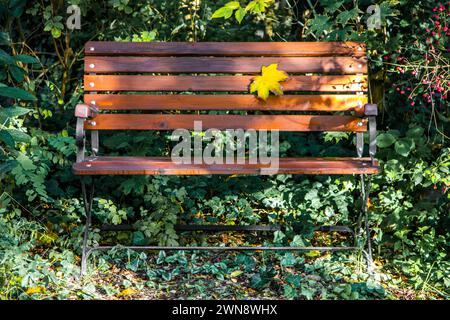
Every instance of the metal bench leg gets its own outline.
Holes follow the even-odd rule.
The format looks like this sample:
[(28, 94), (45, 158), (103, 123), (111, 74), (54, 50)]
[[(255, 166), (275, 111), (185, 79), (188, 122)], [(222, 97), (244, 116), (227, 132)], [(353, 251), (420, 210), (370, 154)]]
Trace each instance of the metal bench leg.
[[(372, 253), (372, 249), (370, 232), (369, 221), (368, 217), (369, 213), (368, 207), (369, 199), (371, 177), (369, 174), (367, 177), (367, 181), (364, 174), (361, 174), (361, 192), (363, 201), (362, 208), (362, 212), (361, 212), (364, 217), (364, 228), (366, 240), (366, 250), (363, 250), (367, 264), (367, 271), (369, 274), (373, 274), (374, 269)], [(362, 216), (360, 215), (358, 222), (358, 230), (361, 230), (361, 224)]]
[(84, 232), (82, 251), (81, 267), (80, 278), (81, 280), (87, 269), (87, 261), (92, 249), (88, 247), (89, 234), (91, 223), (91, 213), (93, 201), (94, 187), (94, 182), (92, 179), (91, 183), (89, 195), (87, 194), (85, 181), (82, 177), (81, 182), (82, 192), (83, 198), (84, 208), (86, 216), (86, 220)]

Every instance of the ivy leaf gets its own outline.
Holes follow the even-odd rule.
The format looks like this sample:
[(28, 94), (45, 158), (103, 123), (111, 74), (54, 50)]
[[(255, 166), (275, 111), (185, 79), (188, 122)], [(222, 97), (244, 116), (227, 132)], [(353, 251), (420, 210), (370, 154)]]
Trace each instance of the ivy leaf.
[(137, 231), (133, 233), (132, 239), (133, 245), (143, 245), (147, 244), (147, 242), (145, 236), (142, 231)]
[(312, 20), (311, 20), (309, 24), (310, 30), (313, 33), (317, 36), (322, 34), (323, 33), (331, 27), (331, 25), (329, 21), (329, 17), (328, 17), (324, 15), (318, 15)]
[(320, 4), (324, 6), (326, 11), (332, 13), (333, 13), (336, 11), (344, 4), (345, 0), (320, 0)]
[(288, 74), (286, 72), (278, 70), (278, 64), (270, 64), (272, 65), (262, 67), (262, 75), (255, 77), (253, 81), (250, 86), (250, 93), (257, 92), (258, 96), (265, 101), (269, 95), (269, 91), (277, 95), (283, 95), (282, 87), (279, 82), (286, 80), (288, 78)]
[(348, 21), (352, 19), (356, 19), (358, 17), (359, 9), (356, 7), (351, 10), (341, 12), (336, 18), (336, 20), (337, 22), (342, 24), (343, 25), (347, 24)]

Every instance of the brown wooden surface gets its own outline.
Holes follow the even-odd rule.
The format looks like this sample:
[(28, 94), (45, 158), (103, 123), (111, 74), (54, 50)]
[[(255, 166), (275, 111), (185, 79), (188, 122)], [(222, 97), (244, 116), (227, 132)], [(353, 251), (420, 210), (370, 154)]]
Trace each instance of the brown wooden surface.
[(153, 56), (195, 55), (220, 56), (328, 56), (342, 55), (359, 56), (365, 55), (365, 44), (361, 42), (244, 42), (198, 42), (194, 43), (188, 42), (107, 42), (88, 41), (85, 47), (85, 55), (119, 55), (123, 56), (130, 55)]
[[(172, 162), (171, 158), (166, 158), (158, 157), (154, 158), (148, 157), (94, 157), (73, 165), (73, 170), (76, 175), (118, 175), (143, 174), (154, 175), (158, 174), (171, 175), (193, 175), (216, 174), (262, 174), (261, 168), (269, 168), (270, 165), (256, 164), (188, 164), (177, 164)], [(374, 167), (369, 158), (280, 158), (278, 174), (374, 174), (380, 171), (377, 162)]]
[(278, 69), (290, 73), (331, 73), (346, 74), (367, 73), (367, 59), (364, 57), (359, 58), (347, 57), (111, 57), (85, 56), (85, 73), (131, 72), (175, 73), (261, 73), (261, 66), (267, 66), (273, 63), (278, 63)]
[[(242, 91), (247, 92), (254, 76), (156, 76), (134, 75), (85, 75), (84, 79), (85, 87), (85, 91)], [(284, 91), (306, 91), (329, 92), (344, 92), (367, 91), (367, 76), (345, 75), (347, 76), (292, 76), (287, 80), (281, 83)], [(93, 87), (89, 85), (91, 82), (95, 83)]]
[[(203, 129), (213, 128), (220, 129), (244, 129), (267, 130), (294, 131), (345, 131), (360, 132), (367, 131), (367, 125), (366, 120), (351, 116), (301, 115), (190, 115), (184, 114), (180, 115), (144, 114), (99, 114), (94, 118), (85, 122), (85, 129), (96, 130), (172, 130), (182, 128), (190, 130), (194, 128), (194, 121), (202, 121), (202, 125)], [(363, 124), (358, 127), (358, 123)]]
[(339, 111), (354, 110), (359, 114), (363, 114), (363, 107), (367, 102), (367, 96), (363, 95), (293, 95), (271, 96), (265, 101), (259, 99), (252, 95), (128, 95), (124, 94), (116, 95), (90, 94), (84, 96), (85, 103), (90, 104), (95, 100), (95, 106), (101, 110), (250, 110), (293, 111)]

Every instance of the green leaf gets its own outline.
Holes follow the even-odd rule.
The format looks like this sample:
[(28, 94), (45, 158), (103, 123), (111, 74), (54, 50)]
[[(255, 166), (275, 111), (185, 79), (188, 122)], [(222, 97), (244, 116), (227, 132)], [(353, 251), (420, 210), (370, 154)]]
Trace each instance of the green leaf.
[(31, 137), (27, 134), (26, 133), (16, 129), (8, 129), (9, 134), (11, 135), (15, 142), (22, 142), (26, 143), (30, 141), (31, 139)]
[(220, 8), (214, 12), (211, 18), (223, 18), (227, 19), (231, 17), (233, 13), (233, 9), (232, 9), (228, 7), (223, 7), (221, 8)]
[(245, 10), (254, 13), (260, 13), (265, 12), (266, 9), (269, 5), (270, 0), (254, 0), (250, 2), (249, 2), (246, 7)]
[(317, 36), (319, 36), (331, 27), (331, 23), (329, 21), (329, 17), (328, 17), (324, 15), (316, 15), (314, 19), (309, 22), (310, 31), (316, 35)]
[(9, 71), (14, 79), (14, 80), (18, 82), (22, 82), (24, 79), (25, 74), (26, 76), (26, 72), (21, 68), (17, 66), (13, 65), (11, 66), (9, 66)]
[(401, 138), (403, 139), (399, 139), (395, 144), (395, 149), (397, 153), (405, 157), (407, 157), (412, 150), (414, 149), (415, 145), (414, 140), (410, 138)]
[(146, 243), (146, 239), (144, 233), (140, 231), (135, 231), (137, 232), (133, 232), (133, 237), (132, 239), (133, 245), (145, 245)]
[(337, 22), (342, 24), (343, 25), (347, 24), (348, 21), (354, 19), (355, 19), (358, 17), (359, 9), (356, 7), (351, 10), (341, 12), (336, 18), (336, 20)]
[(53, 28), (51, 29), (51, 33), (53, 37), (54, 38), (59, 38), (61, 35), (61, 30), (57, 28)]
[(16, 61), (19, 61), (25, 63), (39, 63), (39, 60), (36, 58), (28, 55), (20, 54), (13, 57)]
[(25, 0), (14, 0), (10, 1), (10, 8), (9, 14), (13, 17), (17, 17), (21, 16), (23, 12), (27, 1)]
[(377, 146), (381, 148), (385, 148), (390, 146), (396, 141), (396, 137), (393, 135), (389, 133), (383, 133), (377, 136)]
[(36, 168), (36, 167), (31, 159), (26, 156), (26, 155), (21, 153), (16, 159), (20, 164), (24, 170), (35, 170)]
[(15, 99), (20, 99), (24, 100), (35, 101), (37, 100), (35, 96), (34, 96), (28, 92), (22, 89), (13, 87), (0, 87), (0, 96), (3, 96)]
[(11, 64), (15, 63), (15, 61), (12, 56), (8, 54), (8, 53), (1, 49), (0, 50), (0, 62), (6, 63), (7, 64)]
[(0, 32), (0, 45), (8, 45), (10, 42), (10, 38), (8, 33), (4, 32)]
[(297, 260), (295, 256), (291, 253), (289, 252), (285, 254), (280, 263), (281, 263), (282, 266), (286, 267), (290, 267), (294, 266)]
[(236, 270), (230, 273), (230, 277), (235, 278), (241, 275), (242, 273), (243, 275), (243, 271), (241, 270)]
[(233, 10), (236, 9), (240, 8), (240, 4), (239, 1), (230, 1), (232, 2), (228, 2), (226, 5), (225, 3), (225, 7), (233, 9)]
[(414, 128), (410, 128), (406, 133), (406, 136), (415, 139), (419, 139), (417, 138), (423, 137), (424, 133), (424, 128), (420, 127), (412, 127)]
[(236, 20), (240, 23), (239, 24), (241, 23), (246, 14), (246, 13), (245, 9), (244, 9), (240, 7), (238, 7), (240, 8), (236, 10), (235, 15)]
[(327, 12), (333, 13), (337, 10), (344, 4), (345, 0), (320, 0), (320, 4), (324, 7)]
[(15, 168), (17, 164), (17, 161), (13, 160), (10, 160), (3, 163), (0, 163), (0, 174), (3, 174), (8, 172)]
[(14, 148), (15, 144), (15, 142), (13, 138), (8, 131), (4, 130), (0, 130), (0, 141), (2, 141), (8, 146), (12, 148)]
[(321, 255), (320, 251), (318, 250), (310, 250), (312, 251), (307, 251), (305, 254), (306, 256), (311, 257), (316, 257)]
[(0, 108), (0, 115), (1, 117), (10, 118), (17, 117), (25, 114), (31, 111), (31, 109), (29, 109), (21, 107), (15, 106), (11, 106), (13, 107)]

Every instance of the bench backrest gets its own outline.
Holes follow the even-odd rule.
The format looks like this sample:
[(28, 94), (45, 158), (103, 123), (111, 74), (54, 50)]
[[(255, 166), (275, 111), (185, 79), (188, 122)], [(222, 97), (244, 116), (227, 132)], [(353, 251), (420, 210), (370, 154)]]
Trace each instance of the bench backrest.
[[(367, 118), (364, 113), (364, 106), (367, 102), (367, 61), (364, 43), (353, 42), (276, 42), (266, 43), (212, 42), (194, 43), (172, 42), (137, 43), (117, 42), (87, 42), (85, 50), (84, 102), (98, 110), (83, 126), (89, 130), (171, 130), (180, 128), (193, 129), (194, 120), (201, 120), (203, 129), (213, 128), (222, 129), (277, 129), (281, 131), (339, 131), (362, 132), (367, 131)], [(278, 63), (278, 69), (287, 72), (291, 78), (282, 83), (285, 94), (281, 96), (271, 96), (264, 102), (248, 91), (252, 78), (261, 73), (261, 67)], [(183, 110), (241, 110), (248, 111), (247, 115), (217, 114), (182, 114)], [(302, 111), (308, 114), (284, 114), (279, 111)], [(142, 110), (148, 112), (143, 114), (129, 113), (130, 110)], [(274, 115), (264, 111), (277, 111)], [(263, 111), (256, 114), (252, 111)]]

